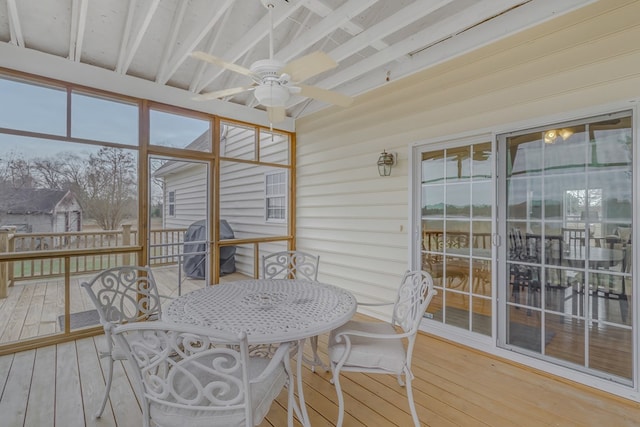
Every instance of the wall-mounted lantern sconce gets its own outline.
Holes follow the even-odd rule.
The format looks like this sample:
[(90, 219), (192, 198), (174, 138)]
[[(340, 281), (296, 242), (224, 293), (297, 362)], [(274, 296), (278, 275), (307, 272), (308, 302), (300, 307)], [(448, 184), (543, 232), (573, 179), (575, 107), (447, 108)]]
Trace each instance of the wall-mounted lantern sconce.
[(392, 168), (396, 163), (396, 157), (398, 156), (393, 153), (388, 153), (384, 149), (377, 162), (378, 170), (380, 176), (390, 176)]

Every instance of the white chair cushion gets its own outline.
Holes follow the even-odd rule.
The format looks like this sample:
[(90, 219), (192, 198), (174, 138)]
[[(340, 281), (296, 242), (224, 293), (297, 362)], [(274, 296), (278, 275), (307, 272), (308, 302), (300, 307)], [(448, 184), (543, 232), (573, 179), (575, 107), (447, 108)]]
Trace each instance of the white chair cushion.
[[(150, 400), (150, 409), (151, 419), (161, 426), (166, 427), (188, 427), (235, 426), (245, 426), (245, 415), (244, 408), (232, 410), (200, 410), (174, 407), (156, 402)], [(278, 395), (287, 381), (287, 376), (281, 364), (263, 381), (252, 385), (251, 392), (251, 397), (254, 410), (254, 417), (253, 424), (258, 425), (267, 414), (273, 401)], [(255, 378), (264, 371), (270, 360), (266, 358), (254, 357), (249, 360), (249, 379)], [(193, 389), (191, 381), (183, 377), (182, 381), (177, 375), (174, 386), (181, 397), (189, 396), (189, 391)], [(202, 372), (198, 371), (198, 376), (202, 385), (211, 381), (202, 376)]]
[[(406, 361), (406, 352), (401, 339), (379, 339), (366, 337), (350, 336), (352, 347), (348, 358), (343, 366), (344, 368), (355, 367), (371, 369), (380, 369), (394, 373), (401, 373)], [(329, 340), (329, 358), (333, 363), (337, 363), (343, 355), (345, 350), (344, 340), (336, 343), (335, 335), (343, 331), (350, 330), (379, 334), (397, 334), (396, 330), (389, 323), (379, 322), (361, 322), (351, 320), (341, 327), (331, 332)]]

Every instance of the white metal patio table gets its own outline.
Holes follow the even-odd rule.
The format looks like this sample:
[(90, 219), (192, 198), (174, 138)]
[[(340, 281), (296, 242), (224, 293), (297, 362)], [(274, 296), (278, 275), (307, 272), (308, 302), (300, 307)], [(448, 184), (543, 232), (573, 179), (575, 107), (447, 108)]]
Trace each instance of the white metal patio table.
[(170, 303), (162, 318), (167, 321), (196, 325), (222, 331), (236, 333), (244, 331), (247, 335), (249, 344), (275, 344), (286, 342), (298, 341), (299, 345), (297, 361), (297, 383), (299, 403), (303, 425), (310, 425), (303, 394), (302, 367), (302, 351), (305, 339), (328, 332), (346, 323), (355, 313), (357, 306), (356, 298), (347, 291), (332, 285), (306, 280), (251, 279), (210, 286), (189, 293), (177, 298)]

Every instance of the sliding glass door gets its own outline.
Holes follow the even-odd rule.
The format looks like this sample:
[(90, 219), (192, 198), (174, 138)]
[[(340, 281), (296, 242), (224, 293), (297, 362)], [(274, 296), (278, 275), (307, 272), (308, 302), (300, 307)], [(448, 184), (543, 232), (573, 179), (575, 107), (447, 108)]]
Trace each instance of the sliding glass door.
[(438, 292), (425, 316), (450, 331), (464, 331), (492, 337), (499, 347), (629, 386), (633, 383), (634, 360), (633, 269), (633, 128), (631, 111), (605, 115), (497, 135), (493, 146), (489, 138), (471, 138), (415, 147), (414, 194), (417, 201), (414, 211), (419, 219), (415, 223), (414, 262), (433, 275)]
[(491, 264), (492, 250), (492, 204), (493, 194), (492, 167), (493, 159), (491, 143), (484, 139), (459, 146), (421, 152), (420, 210), (421, 220), (420, 256), (422, 268), (432, 274), (438, 293), (430, 305), (428, 317), (448, 325), (490, 336), (492, 332), (492, 268)]
[(504, 242), (499, 253), (501, 278), (499, 344), (508, 348), (547, 359), (624, 383), (632, 380), (633, 342), (632, 313), (632, 128), (630, 112), (615, 114), (502, 135), (498, 137), (501, 177), (498, 205), (499, 230)]

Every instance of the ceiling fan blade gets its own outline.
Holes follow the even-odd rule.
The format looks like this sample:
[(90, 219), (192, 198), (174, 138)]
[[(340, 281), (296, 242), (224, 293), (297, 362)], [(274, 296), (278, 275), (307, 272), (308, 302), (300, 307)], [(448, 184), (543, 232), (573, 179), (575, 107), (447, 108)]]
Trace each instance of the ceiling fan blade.
[(191, 52), (191, 56), (198, 59), (211, 63), (218, 66), (240, 74), (248, 76), (252, 78), (260, 78), (250, 70), (242, 66), (232, 63), (226, 61), (218, 57), (199, 51), (195, 51)]
[(336, 92), (328, 90), (323, 89), (318, 87), (305, 85), (296, 85), (301, 88), (299, 95), (312, 98), (331, 104), (337, 105), (343, 107), (347, 107), (351, 105), (353, 101), (352, 97)]
[(284, 120), (286, 116), (286, 111), (284, 107), (267, 107), (267, 112), (269, 120), (272, 123), (276, 123), (280, 122)]
[(338, 64), (326, 53), (319, 51), (314, 52), (314, 53), (301, 57), (290, 62), (281, 70), (281, 74), (285, 73), (291, 76), (291, 81), (296, 82), (301, 82), (309, 78), (336, 67)]
[(252, 90), (255, 86), (246, 86), (240, 87), (230, 88), (212, 92), (199, 95), (193, 97), (194, 100), (203, 101), (219, 98), (221, 98), (237, 94), (245, 91)]

